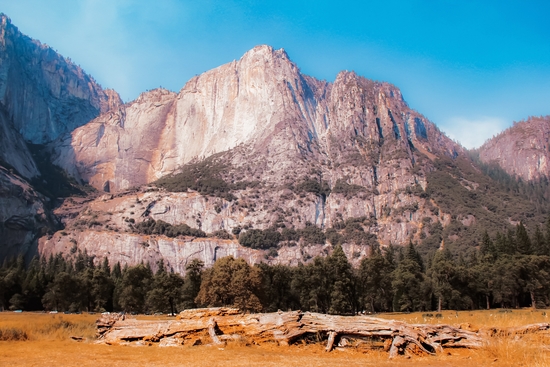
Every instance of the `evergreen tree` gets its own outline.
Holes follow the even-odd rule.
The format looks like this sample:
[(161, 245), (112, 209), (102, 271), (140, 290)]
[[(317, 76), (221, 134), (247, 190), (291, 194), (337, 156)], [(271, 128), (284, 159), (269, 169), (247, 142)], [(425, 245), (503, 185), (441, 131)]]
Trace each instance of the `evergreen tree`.
[(480, 247), (480, 250), (481, 256), (485, 257), (487, 256), (492, 257), (496, 257), (496, 251), (495, 246), (492, 241), (487, 232), (488, 231), (484, 231)]
[(293, 270), (291, 267), (283, 265), (276, 265), (272, 266), (262, 263), (257, 266), (261, 269), (263, 282), (262, 287), (263, 291), (261, 300), (264, 307), (263, 308), (265, 312), (273, 312), (279, 310), (299, 309), (300, 305), (292, 291), (292, 280), (295, 275)]
[(184, 278), (184, 281), (182, 293), (182, 306), (184, 309), (189, 308), (193, 308), (197, 307), (195, 300), (200, 290), (202, 280), (202, 276), (204, 265), (203, 261), (197, 259), (193, 259), (190, 263), (186, 265), (186, 274)]
[(81, 300), (82, 288), (76, 277), (64, 271), (55, 275), (53, 281), (48, 284), (47, 290), (42, 299), (42, 303), (46, 310), (69, 311), (78, 311), (82, 309)]
[(147, 293), (146, 300), (147, 308), (152, 311), (157, 312), (164, 312), (169, 311), (173, 316), (177, 311), (176, 306), (181, 300), (182, 292), (182, 288), (184, 281), (180, 275), (173, 273), (169, 273), (165, 270), (163, 258), (158, 262), (158, 270), (152, 279), (152, 283), (149, 292)]
[(327, 258), (327, 265), (329, 273), (332, 277), (330, 297), (330, 302), (329, 313), (338, 314), (348, 314), (356, 312), (357, 310), (355, 278), (350, 264), (341, 246), (337, 245), (334, 249), (333, 253)]
[(527, 231), (522, 222), (520, 222), (516, 227), (516, 251), (521, 254), (526, 255), (532, 254), (531, 253), (532, 247), (530, 239), (527, 233)]
[(110, 276), (110, 270), (109, 273), (104, 265), (100, 268), (95, 268), (93, 271), (93, 275), (91, 283), (91, 294), (93, 302), (92, 309), (97, 312), (112, 311), (113, 309), (113, 292), (115, 287), (113, 279)]
[(453, 278), (456, 277), (456, 267), (452, 260), (452, 256), (449, 251), (445, 249), (446, 250), (438, 250), (435, 254), (429, 270), (428, 275), (432, 282), (433, 290), (434, 294), (437, 299), (437, 309), (440, 313), (444, 304), (444, 302), (447, 307), (455, 297), (458, 297), (452, 284)]
[(386, 311), (390, 311), (393, 294), (391, 280), (391, 275), (394, 269), (393, 259), (389, 261), (388, 256), (392, 258), (393, 254), (384, 256), (378, 246), (374, 247), (370, 256), (363, 259), (361, 262), (359, 271), (361, 284), (361, 297), (363, 306), (373, 312)]
[(144, 310), (146, 295), (150, 288), (152, 277), (152, 272), (150, 267), (140, 263), (139, 265), (128, 267), (123, 272), (122, 278), (119, 284), (119, 297), (118, 301), (122, 310), (127, 312), (136, 313), (142, 313)]
[(548, 255), (548, 251), (546, 245), (546, 241), (542, 232), (539, 225), (536, 225), (532, 243), (532, 253), (536, 255)]
[(550, 285), (550, 259), (546, 256), (523, 256), (520, 261), (520, 277), (523, 282), (523, 291), (528, 293), (532, 309), (533, 308), (537, 308), (537, 298), (543, 298)]
[(407, 259), (415, 262), (419, 265), (421, 270), (424, 271), (424, 264), (421, 256), (416, 249), (414, 244), (413, 243), (411, 239), (405, 251), (405, 259)]
[(424, 305), (425, 300), (423, 296), (426, 290), (426, 286), (424, 283), (424, 275), (422, 271), (422, 267), (418, 260), (418, 254), (414, 248), (414, 245), (410, 242), (405, 254), (392, 274), (392, 287), (394, 290), (393, 311), (409, 311), (420, 310)]

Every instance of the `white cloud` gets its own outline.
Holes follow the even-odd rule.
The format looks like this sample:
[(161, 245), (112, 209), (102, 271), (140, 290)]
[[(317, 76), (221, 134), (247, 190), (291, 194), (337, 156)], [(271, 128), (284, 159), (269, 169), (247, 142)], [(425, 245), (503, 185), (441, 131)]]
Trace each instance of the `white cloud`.
[(501, 118), (488, 116), (484, 116), (472, 118), (459, 116), (448, 119), (441, 127), (449, 137), (457, 141), (465, 147), (471, 149), (479, 147), (488, 139), (505, 129), (510, 123)]

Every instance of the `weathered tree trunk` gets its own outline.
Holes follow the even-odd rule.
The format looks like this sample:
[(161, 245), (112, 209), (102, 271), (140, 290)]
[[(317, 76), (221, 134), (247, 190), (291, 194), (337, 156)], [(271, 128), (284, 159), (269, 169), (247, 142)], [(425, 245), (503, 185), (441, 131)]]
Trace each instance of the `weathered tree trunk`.
[(530, 293), (532, 304), (532, 308), (535, 309), (536, 309), (536, 302), (535, 295), (534, 291), (530, 291)]
[(217, 324), (214, 318), (211, 318), (208, 323), (208, 331), (211, 338), (214, 344), (218, 345), (223, 344), (218, 337), (216, 332)]
[(442, 307), (442, 298), (440, 295), (438, 298), (438, 311), (440, 314)]
[(447, 325), (409, 324), (402, 322), (364, 316), (339, 316), (297, 311), (257, 314), (242, 314), (237, 309), (221, 308), (185, 310), (179, 314), (176, 320), (166, 320), (162, 321), (127, 319), (120, 315), (105, 315), (97, 321), (98, 342), (102, 343), (113, 344), (143, 341), (150, 343), (161, 342), (165, 339), (169, 339), (171, 343), (195, 345), (206, 332), (213, 344), (220, 345), (226, 340), (243, 338), (255, 343), (275, 341), (282, 345), (291, 344), (309, 335), (316, 335), (327, 339), (326, 352), (332, 350), (337, 338), (346, 342), (340, 345), (354, 345), (348, 341), (375, 341), (388, 352), (392, 358), (407, 351), (416, 354), (433, 354), (449, 347), (477, 348), (482, 347), (487, 338), (495, 335), (522, 334), (550, 329), (550, 324), (533, 324), (521, 328), (499, 329), (487, 329), (476, 333)]
[(486, 305), (488, 311), (490, 308), (490, 299), (488, 294), (485, 295), (486, 301)]
[(330, 352), (332, 350), (334, 342), (335, 342), (336, 334), (337, 336), (336, 332), (332, 331), (330, 331), (328, 335), (328, 339), (326, 348), (326, 352)]

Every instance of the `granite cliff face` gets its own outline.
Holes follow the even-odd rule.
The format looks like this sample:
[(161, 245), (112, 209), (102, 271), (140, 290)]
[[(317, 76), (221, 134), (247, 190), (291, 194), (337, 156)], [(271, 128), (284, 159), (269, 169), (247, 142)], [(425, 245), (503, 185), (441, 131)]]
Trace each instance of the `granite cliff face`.
[[(378, 180), (376, 169), (377, 161), (396, 151), (408, 159), (411, 166), (416, 162), (413, 151), (424, 152), (433, 158), (437, 154), (456, 155), (461, 149), (439, 132), (435, 126), (407, 106), (397, 88), (386, 83), (373, 82), (348, 72), (341, 72), (334, 83), (327, 83), (301, 74), (283, 50), (274, 50), (268, 46), (258, 46), (247, 53), (240, 59), (191, 79), (178, 94), (163, 90), (155, 90), (142, 94), (136, 101), (104, 114), (55, 143), (56, 163), (77, 177), (101, 190), (106, 188), (114, 192), (151, 182), (174, 171), (194, 159), (202, 159), (216, 153), (228, 151), (239, 146), (271, 157), (273, 169), (284, 171), (291, 162), (287, 158), (305, 158), (327, 162), (331, 160), (348, 160), (358, 155), (371, 161), (370, 171), (362, 180), (371, 184)], [(381, 175), (388, 174), (382, 169)]]
[(100, 114), (121, 104), (120, 98), (116, 92), (102, 89), (94, 80), (69, 60), (61, 56), (49, 47), (20, 33), (7, 16), (0, 14), (0, 261), (6, 257), (36, 251), (36, 238), (48, 230), (55, 230), (57, 221), (51, 216), (49, 199), (37, 191), (30, 182), (45, 182), (41, 172), (28, 147), (28, 142), (36, 146), (49, 143), (60, 135), (86, 123)]
[(3, 13), (0, 17), (0, 104), (5, 110), (14, 127), (26, 141), (36, 144), (48, 143), (60, 135), (86, 123), (109, 108), (122, 103), (117, 93), (104, 91), (91, 77), (84, 73), (82, 69), (47, 46), (22, 34)]
[[(239, 59), (191, 79), (178, 93), (160, 89), (146, 92), (134, 101), (123, 105), (115, 91), (104, 91), (74, 64), (20, 33), (2, 16), (0, 67), (0, 245), (0, 259), (19, 253), (63, 254), (71, 258), (83, 250), (99, 259), (107, 257), (111, 263), (133, 264), (162, 259), (174, 270), (182, 273), (190, 259), (200, 258), (207, 266), (226, 254), (244, 258), (251, 263), (295, 264), (328, 254), (335, 243), (340, 243), (351, 262), (356, 265), (377, 245), (402, 245), (415, 240), (426, 254), (442, 245), (472, 248), (483, 229), (524, 219), (513, 217), (518, 211), (526, 220), (539, 221), (525, 200), (507, 195), (505, 199), (459, 145), (447, 138), (436, 126), (406, 104), (399, 90), (393, 85), (369, 80), (347, 71), (339, 73), (333, 83), (303, 75), (284, 51), (258, 45)], [(55, 207), (28, 182), (45, 183), (45, 176), (27, 146), (30, 142), (44, 147), (41, 153), (82, 183), (92, 184), (100, 192), (83, 197), (68, 197)], [(241, 246), (238, 234), (254, 230), (275, 231), (284, 237), (268, 250)], [(146, 231), (146, 224), (194, 229), (185, 235)]]
[[(300, 229), (310, 224), (326, 230), (348, 220), (360, 218), (362, 237), (385, 244), (404, 244), (411, 238), (420, 238), (425, 220), (447, 224), (451, 214), (437, 211), (437, 203), (420, 194), (427, 187), (427, 174), (435, 169), (432, 162), (441, 157), (454, 158), (464, 153), (463, 149), (445, 136), (427, 119), (408, 107), (398, 89), (390, 84), (371, 81), (350, 72), (341, 72), (332, 84), (302, 74), (283, 50), (274, 50), (268, 46), (259, 46), (246, 53), (241, 59), (192, 78), (178, 94), (159, 89), (142, 94), (137, 100), (101, 115), (89, 123), (64, 136), (51, 145), (55, 162), (76, 177), (100, 190), (117, 194), (110, 200), (98, 199), (71, 213), (57, 212), (66, 224), (66, 231), (82, 250), (117, 261), (129, 252), (110, 244), (107, 252), (98, 249), (96, 234), (99, 229), (110, 231), (102, 241), (114, 244), (118, 238), (128, 246), (132, 243), (143, 243), (143, 237), (134, 233), (130, 224), (152, 219), (176, 225), (183, 223), (211, 234), (221, 230), (229, 232), (238, 227), (264, 229), (275, 226)], [(227, 185), (237, 185), (230, 191), (233, 198), (205, 195), (195, 192), (173, 192), (151, 188), (145, 193), (127, 189), (150, 183), (165, 175), (185, 171), (187, 166), (202, 165), (215, 167), (216, 179)], [(295, 263), (329, 251), (330, 245), (324, 242), (319, 244), (284, 245), (277, 250), (277, 257), (263, 261)], [(172, 250), (163, 253), (166, 262), (179, 270), (181, 257), (189, 259), (197, 243), (216, 247), (217, 240), (179, 241), (165, 238), (154, 240), (170, 243)], [(55, 236), (41, 242), (40, 249), (45, 253), (70, 249), (66, 237)], [(356, 262), (368, 254), (369, 246), (351, 241), (343, 246), (349, 257)], [(239, 255), (253, 262), (261, 258), (257, 251), (238, 246), (237, 237), (225, 242), (240, 248)], [(212, 263), (217, 255), (207, 250), (199, 252), (206, 264)], [(93, 233), (88, 236), (84, 223), (90, 223), (90, 212), (95, 214)], [(146, 249), (148, 256), (158, 257), (162, 251), (154, 246)], [(133, 233), (128, 239), (124, 233)]]
[(22, 254), (27, 254), (31, 255), (36, 253), (37, 239), (45, 234), (47, 228), (54, 228), (58, 225), (57, 220), (47, 209), (48, 200), (34, 189), (25, 179), (0, 166), (0, 259), (10, 258)]
[(511, 127), (485, 143), (479, 148), (479, 156), (482, 161), (486, 163), (495, 162), (506, 171), (509, 175), (520, 177), (525, 180), (539, 179), (543, 176), (550, 177), (550, 116), (543, 117), (531, 117), (527, 120), (516, 123)]

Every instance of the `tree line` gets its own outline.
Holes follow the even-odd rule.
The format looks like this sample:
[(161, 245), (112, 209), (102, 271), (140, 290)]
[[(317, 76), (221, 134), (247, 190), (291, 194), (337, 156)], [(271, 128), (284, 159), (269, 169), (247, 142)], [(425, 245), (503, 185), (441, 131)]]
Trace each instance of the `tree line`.
[(468, 258), (454, 255), (442, 244), (439, 250), (425, 257), (421, 256), (412, 242), (403, 247), (390, 245), (384, 248), (372, 244), (369, 257), (363, 259), (358, 267), (352, 267), (341, 246), (337, 244), (329, 256), (314, 258), (311, 262), (295, 266), (259, 264), (251, 266), (242, 259), (227, 257), (217, 260), (213, 267), (205, 269), (202, 261), (194, 259), (186, 267), (186, 275), (182, 276), (168, 269), (162, 260), (156, 264), (156, 272), (148, 263), (122, 267), (119, 262), (111, 266), (106, 258), (99, 262), (85, 253), (78, 253), (74, 259), (66, 259), (59, 255), (34, 259), (27, 265), (21, 257), (7, 261), (0, 268), (0, 305), (3, 309), (77, 311), (123, 311), (131, 313), (174, 313), (189, 308), (212, 306), (231, 306), (250, 311), (300, 310), (336, 314), (352, 314), (360, 312), (423, 311), (449, 309), (465, 309), (533, 307), (550, 306), (550, 220), (544, 232), (537, 226), (531, 237), (522, 223), (504, 233), (500, 232), (492, 236), (484, 232), (477, 250)]

